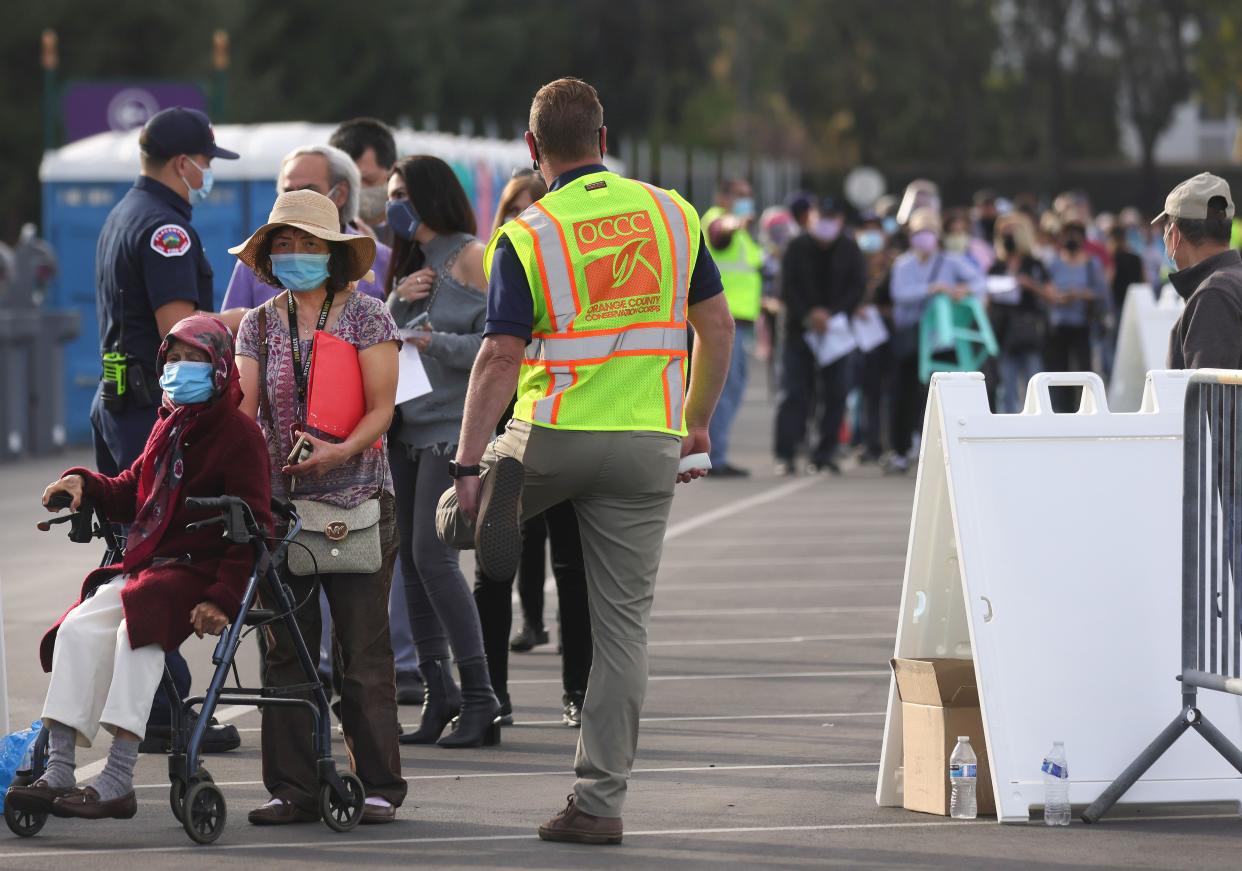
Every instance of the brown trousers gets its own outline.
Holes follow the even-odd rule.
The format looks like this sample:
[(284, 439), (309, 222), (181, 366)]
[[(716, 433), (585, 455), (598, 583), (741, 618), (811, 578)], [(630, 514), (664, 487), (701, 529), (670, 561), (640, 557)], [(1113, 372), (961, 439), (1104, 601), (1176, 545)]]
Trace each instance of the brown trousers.
[[(380, 528), (383, 565), (375, 574), (327, 574), (319, 576), (328, 601), (343, 668), (341, 692), (341, 719), (351, 768), (361, 780), (368, 796), (378, 796), (400, 806), (409, 787), (402, 777), (399, 750), (394, 658), (389, 633), (388, 600), (398, 546), (392, 494), (382, 494)], [(305, 810), (317, 812), (319, 786), (316, 773), (316, 755), (312, 740), (313, 719), (308, 710), (291, 707), (266, 707), (262, 709), (262, 762), (264, 783), (271, 795), (291, 802)], [(307, 682), (288, 631), (277, 622), (265, 629), (267, 650), (262, 669), (264, 686), (280, 686)], [(312, 662), (317, 659), (322, 624), (319, 604), (313, 590), (314, 578), (281, 574), (295, 596), (295, 605), (311, 597), (296, 613), (297, 625), (310, 646)]]

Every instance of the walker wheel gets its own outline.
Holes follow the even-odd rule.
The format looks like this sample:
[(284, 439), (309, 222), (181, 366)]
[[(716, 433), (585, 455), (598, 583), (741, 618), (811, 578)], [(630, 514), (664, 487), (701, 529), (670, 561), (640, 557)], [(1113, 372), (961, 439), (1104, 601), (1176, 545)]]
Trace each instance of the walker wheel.
[[(35, 812), (19, 810), (10, 803), (6, 802), (4, 806), (4, 818), (10, 830), (15, 834), (21, 837), (32, 837), (40, 832), (46, 823), (49, 814), (42, 812)], [(34, 781), (28, 776), (18, 776), (13, 781), (12, 786), (26, 786)]]
[(209, 781), (201, 781), (191, 785), (184, 799), (184, 813), (183, 826), (191, 839), (200, 844), (210, 844), (217, 840), (225, 828), (227, 813), (223, 794), (215, 784)]
[[(173, 778), (170, 782), (169, 800), (172, 813), (178, 821), (184, 823), (184, 814), (183, 810), (185, 796), (187, 789), (186, 785), (177, 778)], [(190, 785), (201, 781), (208, 782), (213, 782), (212, 776), (204, 769), (200, 768), (191, 778)]]
[(320, 813), (327, 826), (337, 832), (346, 832), (356, 827), (360, 821), (363, 813), (365, 801), (365, 789), (360, 779), (352, 771), (339, 774), (349, 796), (344, 802), (338, 797), (331, 784), (325, 782), (320, 785)]

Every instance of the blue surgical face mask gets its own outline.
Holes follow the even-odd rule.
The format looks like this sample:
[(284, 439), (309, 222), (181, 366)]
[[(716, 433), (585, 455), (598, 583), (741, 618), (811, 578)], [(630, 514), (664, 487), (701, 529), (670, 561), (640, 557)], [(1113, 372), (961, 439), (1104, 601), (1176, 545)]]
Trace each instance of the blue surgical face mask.
[(191, 206), (195, 206), (205, 201), (211, 193), (214, 181), (213, 170), (201, 167), (189, 157), (186, 158), (202, 173), (202, 186), (198, 188), (192, 188), (184, 176), (179, 176), (187, 188)]
[(883, 232), (879, 230), (870, 229), (859, 231), (855, 237), (861, 251), (869, 254), (878, 252), (883, 249), (885, 242), (885, 238)]
[(329, 276), (329, 254), (289, 253), (289, 254), (271, 254), (272, 273), (282, 285), (292, 291), (299, 292), (311, 291), (323, 285)]
[(755, 212), (755, 204), (753, 199), (748, 197), (742, 197), (735, 200), (733, 204), (732, 211), (735, 216), (742, 219), (751, 218)]
[(407, 241), (412, 241), (417, 230), (421, 224), (421, 220), (408, 199), (390, 200), (386, 205), (387, 224), (396, 236)]
[(186, 405), (204, 402), (212, 398), (214, 391), (214, 365), (208, 362), (182, 361), (166, 364), (159, 380), (160, 386), (175, 405)]

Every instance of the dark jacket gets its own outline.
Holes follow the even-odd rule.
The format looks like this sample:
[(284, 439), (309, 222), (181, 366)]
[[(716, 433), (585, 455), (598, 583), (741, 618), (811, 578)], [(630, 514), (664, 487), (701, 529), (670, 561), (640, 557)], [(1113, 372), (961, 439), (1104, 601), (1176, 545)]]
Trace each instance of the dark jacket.
[(1169, 369), (1221, 368), (1226, 369), (1242, 369), (1242, 257), (1237, 250), (1229, 250), (1208, 258), (1193, 266), (1170, 275), (1170, 282), (1187, 303), (1171, 333), (1168, 360)]
[(806, 329), (804, 321), (812, 308), (820, 307), (828, 310), (830, 314), (852, 313), (862, 300), (866, 287), (866, 267), (865, 260), (856, 242), (843, 235), (826, 247), (806, 232), (790, 241), (782, 258), (781, 271), (781, 297), (784, 307), (786, 335), (800, 337)]
[[(186, 509), (184, 497), (234, 495), (248, 502), (261, 528), (271, 530), (270, 485), (267, 447), (258, 425), (233, 404), (222, 402), (200, 418), (183, 447), (185, 475), (170, 522), (149, 563), (138, 569), (121, 594), (131, 647), (135, 649), (159, 643), (165, 651), (175, 650), (191, 633), (190, 612), (202, 601), (212, 601), (231, 619), (237, 615), (255, 556), (250, 545), (233, 545), (222, 541), (219, 525), (187, 532), (186, 524), (212, 516), (217, 512)], [(110, 478), (83, 468), (72, 468), (64, 474), (79, 474), (84, 480), (84, 493), (111, 522), (131, 523), (146, 495), (140, 484), (147, 451), (118, 477)], [(79, 598), (41, 639), (40, 656), (44, 670), (50, 672), (56, 632), (67, 613), (92, 594), (97, 587), (123, 571), (120, 564), (96, 569), (83, 582)]]

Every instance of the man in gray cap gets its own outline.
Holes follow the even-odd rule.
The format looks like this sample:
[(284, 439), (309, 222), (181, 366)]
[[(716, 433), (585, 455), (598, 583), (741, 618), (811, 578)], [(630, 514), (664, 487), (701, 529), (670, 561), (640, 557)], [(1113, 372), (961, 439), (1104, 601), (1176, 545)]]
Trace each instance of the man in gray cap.
[(1235, 210), (1228, 184), (1220, 177), (1207, 173), (1201, 173), (1177, 186), (1166, 198), (1164, 210), (1152, 223), (1166, 219), (1163, 239), (1168, 258), (1178, 269), (1168, 277), (1178, 293), (1187, 303), (1171, 334), (1168, 361), (1169, 367), (1175, 369), (1219, 368), (1242, 369), (1242, 255), (1229, 248), (1232, 220)]

